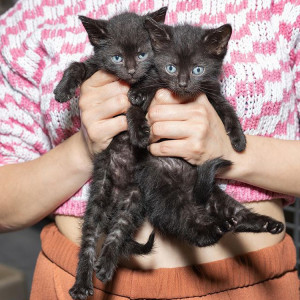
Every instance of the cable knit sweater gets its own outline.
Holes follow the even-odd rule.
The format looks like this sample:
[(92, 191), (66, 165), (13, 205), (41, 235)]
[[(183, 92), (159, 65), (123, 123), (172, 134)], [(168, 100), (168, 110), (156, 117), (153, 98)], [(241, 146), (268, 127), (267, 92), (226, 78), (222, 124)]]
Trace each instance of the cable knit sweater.
[[(223, 94), (236, 109), (240, 121), (246, 134), (255, 135), (291, 140), (299, 139), (300, 83), (300, 8), (296, 1), (244, 0), (152, 1), (126, 1), (104, 0), (81, 1), (69, 0), (24, 0), (19, 2), (0, 18), (0, 116), (1, 120), (0, 133), (0, 164), (16, 163), (31, 160), (39, 157), (79, 130), (80, 126), (78, 99), (62, 104), (55, 102), (52, 91), (61, 78), (63, 70), (73, 61), (82, 61), (92, 53), (92, 48), (88, 40), (87, 35), (77, 16), (79, 14), (95, 18), (109, 18), (118, 13), (125, 11), (132, 11), (143, 13), (168, 5), (166, 23), (171, 24), (180, 23), (201, 24), (206, 27), (216, 27), (229, 22), (234, 29), (224, 64), (221, 81)], [(222, 187), (239, 202), (247, 202), (282, 197), (290, 204), (293, 198), (257, 188), (242, 183), (222, 181)], [(56, 214), (82, 216), (88, 199), (88, 183), (55, 211)]]

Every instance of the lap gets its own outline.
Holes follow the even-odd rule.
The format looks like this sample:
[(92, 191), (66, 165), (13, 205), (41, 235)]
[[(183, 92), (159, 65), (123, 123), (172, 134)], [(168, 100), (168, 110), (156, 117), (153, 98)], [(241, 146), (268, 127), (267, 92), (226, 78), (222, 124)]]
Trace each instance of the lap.
[[(175, 268), (166, 268), (144, 271), (119, 268), (114, 276), (113, 281), (105, 285), (94, 277), (93, 281), (94, 287), (94, 297), (88, 299), (107, 299), (112, 300), (140, 298), (149, 299), (157, 298), (172, 299), (181, 298), (185, 299), (198, 298), (212, 300), (223, 299), (290, 300), (299, 299), (299, 285), (297, 273), (295, 269), (296, 257), (295, 248), (292, 240), (288, 235), (277, 245), (242, 255), (213, 262), (190, 266)], [(63, 236), (53, 224), (42, 230), (42, 252), (38, 259), (32, 287), (31, 300), (41, 299), (42, 294), (44, 299), (71, 299), (68, 292), (74, 282), (78, 257), (79, 247)]]

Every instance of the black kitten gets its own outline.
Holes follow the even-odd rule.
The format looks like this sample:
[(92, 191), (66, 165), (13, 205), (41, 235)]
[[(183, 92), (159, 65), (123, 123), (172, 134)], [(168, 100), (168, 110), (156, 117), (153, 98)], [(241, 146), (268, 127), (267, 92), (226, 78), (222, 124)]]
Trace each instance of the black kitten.
[[(139, 167), (136, 177), (142, 192), (145, 204), (146, 214), (153, 226), (161, 232), (187, 241), (195, 246), (207, 246), (216, 243), (227, 231), (240, 232), (269, 232), (274, 234), (282, 231), (284, 227), (282, 223), (269, 217), (253, 213), (221, 190), (215, 182), (215, 177), (217, 170), (231, 165), (230, 161), (218, 158), (206, 162), (198, 167), (194, 166), (179, 158), (154, 157), (145, 150), (141, 149), (138, 158)], [(218, 78), (220, 74), (223, 59), (227, 51), (227, 46), (232, 31), (231, 26), (227, 24), (216, 29), (207, 30), (187, 25), (172, 27), (147, 19), (144, 24), (149, 33), (154, 52), (155, 68), (151, 69), (147, 78), (139, 87), (131, 89), (130, 96), (146, 111), (157, 89), (162, 87), (167, 88), (187, 101), (191, 101), (203, 91), (223, 122), (233, 147), (237, 151), (243, 151), (246, 146), (246, 140), (238, 119), (232, 107), (221, 94)]]
[[(135, 254), (146, 254), (151, 251), (154, 240), (154, 232), (149, 237), (148, 242), (144, 245), (138, 243), (133, 240), (133, 236), (145, 217), (145, 212), (142, 204), (140, 191), (136, 183), (134, 174), (136, 165), (134, 151), (127, 132), (123, 132), (115, 137), (105, 151), (95, 155), (93, 160), (94, 168), (90, 190), (90, 194), (84, 218), (82, 233), (82, 238), (75, 284), (69, 291), (73, 299), (84, 299), (93, 294), (92, 275), (94, 267), (97, 278), (105, 282), (111, 279), (120, 257)], [(107, 21), (90, 19), (82, 16), (79, 16), (88, 34), (90, 42), (94, 47), (94, 56), (83, 62), (74, 62), (65, 71), (62, 79), (54, 91), (56, 101), (64, 102), (72, 98), (78, 86), (98, 70), (103, 70), (117, 76), (128, 83), (138, 85), (153, 65), (153, 53), (148, 33), (143, 25), (147, 16), (139, 16), (133, 13), (123, 13)], [(139, 136), (138, 128), (148, 127), (141, 108), (132, 106), (129, 110), (133, 119), (127, 116), (128, 121), (131, 125), (131, 139), (148, 141), (149, 132), (144, 136)], [(147, 15), (160, 23), (164, 21), (167, 7)], [(99, 256), (96, 262), (96, 244), (101, 233), (107, 234)]]

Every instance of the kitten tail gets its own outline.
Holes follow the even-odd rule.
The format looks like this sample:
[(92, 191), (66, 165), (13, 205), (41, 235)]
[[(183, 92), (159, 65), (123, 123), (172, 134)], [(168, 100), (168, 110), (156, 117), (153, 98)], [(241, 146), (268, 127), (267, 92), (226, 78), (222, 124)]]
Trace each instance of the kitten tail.
[(211, 195), (215, 181), (215, 177), (218, 170), (224, 168), (228, 167), (232, 165), (232, 162), (228, 160), (222, 159), (221, 157), (217, 157), (219, 158), (212, 159), (205, 162), (201, 165), (197, 166), (197, 179), (196, 183), (194, 187), (194, 199), (200, 204), (205, 204)]
[(132, 239), (128, 240), (128, 242), (126, 246), (127, 249), (126, 250), (128, 251), (129, 255), (145, 255), (151, 252), (152, 249), (154, 244), (155, 233), (153, 230), (149, 237), (147, 242), (144, 244), (139, 243)]

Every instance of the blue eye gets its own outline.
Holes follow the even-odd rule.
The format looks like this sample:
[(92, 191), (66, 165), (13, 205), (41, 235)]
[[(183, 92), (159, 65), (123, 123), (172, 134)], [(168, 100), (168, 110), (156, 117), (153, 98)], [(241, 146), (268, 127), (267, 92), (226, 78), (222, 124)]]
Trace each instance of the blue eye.
[(120, 63), (124, 60), (123, 59), (122, 57), (118, 55), (115, 55), (111, 58), (114, 63)]
[(141, 53), (138, 55), (138, 59), (141, 60), (143, 60), (147, 58), (148, 56), (148, 54), (146, 53)]
[(176, 68), (174, 65), (170, 64), (165, 67), (165, 68), (167, 72), (171, 74), (175, 73), (177, 69)]
[(195, 66), (197, 67), (193, 68), (192, 73), (195, 75), (202, 75), (204, 71), (204, 67), (200, 66)]

